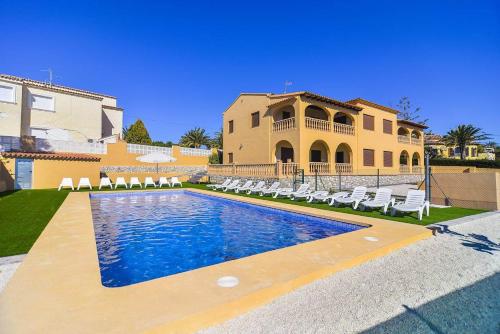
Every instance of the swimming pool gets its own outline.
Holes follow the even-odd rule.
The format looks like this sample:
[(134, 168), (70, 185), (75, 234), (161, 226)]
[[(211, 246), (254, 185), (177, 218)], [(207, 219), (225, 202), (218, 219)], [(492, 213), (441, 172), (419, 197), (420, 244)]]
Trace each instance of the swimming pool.
[(119, 287), (150, 280), (269, 251), (365, 228), (360, 226), (227, 199), (183, 190), (171, 190), (173, 191), (100, 194), (91, 194), (91, 205), (102, 284), (108, 287)]

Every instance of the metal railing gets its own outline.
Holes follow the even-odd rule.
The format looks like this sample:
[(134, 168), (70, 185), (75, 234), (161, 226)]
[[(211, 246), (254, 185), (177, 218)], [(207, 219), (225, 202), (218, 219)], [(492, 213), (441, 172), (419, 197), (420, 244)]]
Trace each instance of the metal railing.
[(331, 124), (329, 121), (310, 117), (305, 117), (305, 124), (306, 128), (323, 131), (331, 131)]
[(290, 118), (274, 122), (273, 125), (273, 132), (277, 132), (289, 130), (295, 128), (295, 117), (292, 117)]
[(0, 152), (4, 152), (16, 150), (20, 150), (21, 146), (21, 142), (20, 137), (8, 136), (0, 136)]
[(97, 143), (80, 142), (72, 141), (68, 141), (49, 139), (39, 138), (35, 138), (36, 151), (49, 152), (64, 152), (79, 153), (102, 154), (107, 154), (107, 144)]
[(350, 174), (354, 171), (353, 170), (352, 164), (348, 163), (335, 163), (335, 170), (337, 174)]
[(351, 125), (340, 123), (334, 122), (333, 125), (333, 131), (336, 133), (355, 136), (355, 127)]
[(208, 149), (189, 148), (187, 147), (180, 147), (180, 152), (182, 155), (189, 156), (210, 156), (212, 153), (212, 151)]
[(309, 162), (309, 173), (313, 174), (317, 173), (318, 174), (330, 174), (330, 164), (326, 162)]
[(172, 156), (172, 148), (170, 147), (164, 147), (147, 145), (135, 144), (127, 144), (127, 151), (128, 153), (139, 154), (145, 155), (150, 153), (157, 152), (163, 153), (167, 155)]

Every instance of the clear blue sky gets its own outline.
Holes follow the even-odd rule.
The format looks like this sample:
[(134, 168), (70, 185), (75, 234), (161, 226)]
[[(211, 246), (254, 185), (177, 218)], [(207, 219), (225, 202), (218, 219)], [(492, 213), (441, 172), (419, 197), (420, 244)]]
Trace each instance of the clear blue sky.
[(419, 106), (434, 132), (441, 133), (460, 123), (472, 123), (495, 135), (494, 140), (500, 141), (500, 1), (326, 1), (322, 3), (309, 1), (263, 2), (254, 1), (206, 2), (181, 1), (168, 4), (117, 1), (41, 2), (0, 0), (0, 20), (3, 32), (0, 36), (0, 72), (45, 81), (47, 73), (39, 71), (50, 67), (54, 70), (56, 83), (118, 96), (119, 105), (125, 108), (124, 120), (127, 125), (139, 118), (143, 119), (153, 139), (176, 141), (185, 130), (198, 126), (206, 128), (211, 134), (220, 128), (223, 110), (242, 92), (282, 92), (285, 79), (294, 84), (289, 90), (307, 90), (342, 100), (360, 97), (394, 107), (401, 96), (408, 96), (414, 105)]

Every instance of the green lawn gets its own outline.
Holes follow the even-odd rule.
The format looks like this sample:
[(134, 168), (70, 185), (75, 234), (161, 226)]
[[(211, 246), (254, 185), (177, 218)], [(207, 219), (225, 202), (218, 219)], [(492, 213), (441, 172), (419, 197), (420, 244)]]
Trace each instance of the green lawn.
[[(69, 192), (65, 190), (58, 192), (55, 188), (45, 190), (25, 190), (0, 193), (0, 257), (27, 253), (45, 227), (64, 200)], [(242, 196), (256, 198), (271, 201), (291, 204), (365, 216), (392, 220), (407, 223), (426, 225), (480, 213), (485, 210), (458, 208), (447, 208), (441, 209), (431, 208), (431, 213), (429, 217), (424, 216), (423, 220), (419, 221), (415, 214), (398, 217), (386, 216), (377, 211), (369, 212), (356, 211), (349, 207), (335, 208), (323, 203), (309, 204), (303, 201), (295, 202), (285, 198), (275, 199), (268, 197), (262, 197), (254, 195), (243, 195), (231, 193), (235, 196)], [(185, 184), (185, 188), (207, 189), (203, 184)]]

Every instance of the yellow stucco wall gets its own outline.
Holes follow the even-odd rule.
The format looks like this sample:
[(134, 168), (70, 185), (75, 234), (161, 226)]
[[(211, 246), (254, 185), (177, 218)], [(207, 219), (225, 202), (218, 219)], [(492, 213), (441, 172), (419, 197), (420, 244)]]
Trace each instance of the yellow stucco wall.
[[(109, 166), (145, 166), (154, 169), (156, 164), (143, 163), (135, 159), (141, 154), (136, 154), (128, 153), (126, 143), (122, 141), (115, 144), (108, 144), (107, 155), (96, 155), (102, 158), (100, 161), (76, 161), (60, 160), (34, 159), (33, 168), (32, 189), (57, 188), (60, 182), (63, 177), (72, 177), (75, 187), (81, 177), (88, 177), (93, 185), (99, 185), (101, 168)], [(180, 147), (174, 145), (172, 154), (177, 160), (174, 162), (158, 164), (161, 166), (184, 167), (206, 167), (208, 161), (208, 157), (198, 156), (188, 156), (180, 154)], [(6, 159), (2, 158), (0, 165), (0, 192), (13, 189), (15, 176), (15, 158)], [(173, 171), (166, 173), (129, 172), (119, 173), (112, 172), (107, 174), (113, 182), (119, 176), (123, 176), (128, 181), (131, 176), (139, 177), (142, 183), (146, 176), (152, 176), (155, 180), (160, 176), (179, 176), (183, 182), (189, 177), (182, 172)]]
[[(240, 164), (272, 163), (276, 161), (276, 150), (283, 141), (294, 148), (294, 162), (298, 162), (306, 170), (310, 159), (310, 151), (312, 146), (328, 152), (327, 160), (332, 166), (335, 162), (335, 153), (338, 147), (347, 147), (351, 150), (350, 159), (355, 172), (366, 173), (375, 172), (378, 168), (387, 173), (399, 173), (399, 160), (401, 152), (408, 152), (410, 167), (413, 155), (417, 154), (420, 166), (423, 166), (423, 141), (418, 145), (409, 143), (405, 144), (398, 142), (398, 127), (403, 127), (410, 132), (415, 131), (422, 140), (423, 136), (422, 129), (405, 124), (398, 124), (396, 114), (364, 104), (357, 104), (364, 109), (360, 112), (340, 106), (336, 106), (299, 96), (294, 101), (274, 108), (267, 107), (275, 101), (266, 94), (241, 94), (223, 114), (224, 140), (224, 163), (228, 163), (228, 154), (233, 153), (233, 163)], [(306, 127), (305, 111), (308, 106), (317, 106), (325, 111), (331, 123), (336, 112), (343, 112), (351, 118), (355, 129), (355, 135), (340, 134), (333, 131), (322, 131)], [(295, 118), (295, 129), (277, 132), (273, 132), (273, 114), (276, 121), (280, 118), (275, 116), (284, 108), (291, 108)], [(375, 166), (363, 166), (363, 149), (375, 149)], [(363, 114), (368, 114), (374, 117), (374, 131), (363, 129)], [(383, 151), (389, 151), (393, 153), (393, 167), (383, 167)], [(260, 111), (260, 126), (256, 128), (251, 128), (251, 114)], [(383, 119), (392, 120), (392, 134), (383, 133)], [(229, 123), (232, 119), (234, 123), (234, 132), (229, 134)]]

